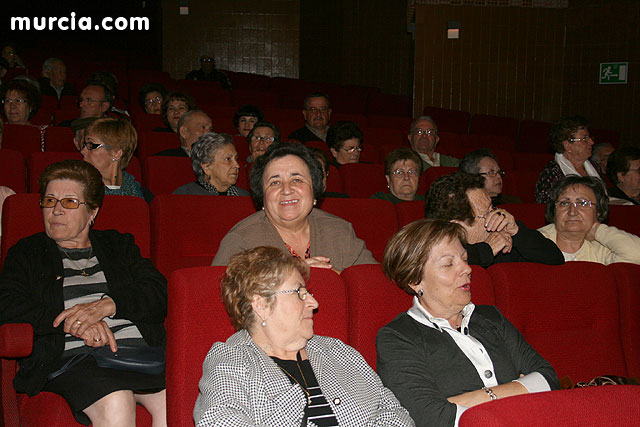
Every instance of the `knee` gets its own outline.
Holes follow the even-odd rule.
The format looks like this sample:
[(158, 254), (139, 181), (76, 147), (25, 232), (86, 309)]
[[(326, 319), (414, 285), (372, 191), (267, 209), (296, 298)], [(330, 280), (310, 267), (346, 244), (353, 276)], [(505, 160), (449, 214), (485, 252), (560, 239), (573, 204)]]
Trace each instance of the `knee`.
[(102, 398), (89, 407), (85, 411), (94, 425), (117, 426), (124, 426), (135, 425), (135, 421), (136, 401), (132, 392), (127, 390), (120, 390), (112, 393)]

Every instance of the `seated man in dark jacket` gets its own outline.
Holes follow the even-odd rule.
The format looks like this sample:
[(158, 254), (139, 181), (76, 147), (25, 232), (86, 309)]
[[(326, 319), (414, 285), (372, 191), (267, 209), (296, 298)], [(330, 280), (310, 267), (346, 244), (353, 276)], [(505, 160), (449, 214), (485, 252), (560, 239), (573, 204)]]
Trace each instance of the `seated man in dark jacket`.
[(77, 92), (70, 83), (66, 81), (66, 66), (62, 59), (52, 57), (45, 60), (43, 64), (41, 76), (38, 80), (40, 87), (41, 94), (44, 95), (55, 96), (58, 100), (63, 96), (77, 96)]
[(536, 262), (555, 265), (564, 263), (564, 257), (556, 245), (537, 231), (529, 229), (520, 221), (516, 221), (512, 215), (503, 209), (495, 209), (492, 205), (492, 201), (484, 186), (484, 177), (456, 172), (436, 179), (428, 192), (425, 208), (425, 218), (446, 220), (458, 223), (466, 229), (468, 243), (466, 248), (468, 255), (468, 263), (485, 267), (502, 262)]
[(305, 122), (305, 126), (292, 132), (288, 137), (291, 140), (296, 140), (302, 143), (310, 141), (326, 141), (327, 132), (329, 127), (329, 123), (332, 111), (328, 95), (318, 92), (314, 92), (305, 98), (302, 112)]

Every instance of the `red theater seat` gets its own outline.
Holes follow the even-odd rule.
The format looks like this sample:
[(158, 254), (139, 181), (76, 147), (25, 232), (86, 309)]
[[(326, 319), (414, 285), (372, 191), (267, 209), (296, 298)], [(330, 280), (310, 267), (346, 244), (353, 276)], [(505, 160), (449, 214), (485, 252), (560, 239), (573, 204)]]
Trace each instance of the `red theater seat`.
[(615, 277), (618, 288), (620, 307), (620, 327), (626, 363), (630, 378), (635, 378), (640, 377), (640, 342), (638, 339), (638, 331), (640, 328), (640, 317), (637, 312), (640, 307), (640, 265), (625, 263), (615, 263), (608, 266), (609, 271), (611, 271)]
[(422, 174), (418, 190), (418, 194), (424, 194), (428, 191), (431, 186), (439, 177), (451, 174), (459, 169), (456, 167), (430, 167)]
[(41, 133), (38, 127), (29, 125), (9, 124), (5, 124), (3, 132), (2, 145), (3, 149), (10, 149), (15, 150), (21, 153), (25, 159), (32, 153), (41, 151)]
[(380, 164), (352, 163), (354, 164), (344, 164), (339, 169), (342, 182), (342, 187), (344, 191), (352, 197), (357, 198), (368, 198), (376, 192), (386, 191), (387, 185), (384, 173), (384, 166)]
[(527, 120), (523, 120), (520, 124), (516, 150), (521, 152), (550, 153), (549, 140), (549, 134), (551, 127), (551, 123), (547, 122)]
[(469, 125), (471, 118), (470, 113), (457, 110), (453, 110), (437, 107), (432, 107), (426, 106), (423, 111), (423, 114), (432, 118), (438, 126), (439, 131), (451, 132), (455, 133), (464, 134), (468, 133)]
[(191, 159), (186, 157), (162, 156), (151, 156), (144, 159), (143, 168), (144, 186), (147, 188), (156, 196), (164, 194), (171, 194), (179, 187), (195, 180), (195, 176), (193, 172)]
[(425, 201), (409, 201), (396, 204), (395, 207), (396, 212), (398, 221), (398, 227), (401, 228), (406, 225), (416, 220), (424, 218), (425, 208)]
[(513, 215), (515, 219), (522, 221), (529, 229), (537, 229), (546, 225), (545, 214), (546, 205), (533, 203), (523, 203), (519, 204), (503, 204), (499, 206)]
[(51, 126), (46, 129), (45, 142), (45, 151), (62, 152), (78, 152), (73, 140), (75, 135), (71, 127), (53, 127)]
[(474, 114), (472, 117), (469, 132), (470, 134), (485, 135), (495, 135), (508, 137), (515, 143), (517, 135), (519, 123), (517, 119), (492, 115)]
[(24, 193), (26, 190), (26, 170), (24, 157), (19, 151), (7, 149), (0, 149), (0, 185), (7, 186), (17, 193)]
[(137, 155), (143, 164), (145, 159), (161, 151), (180, 147), (181, 144), (177, 134), (173, 132), (140, 132), (138, 135)]
[(616, 227), (633, 234), (640, 236), (640, 206), (638, 205), (629, 206), (621, 205), (609, 205), (609, 217), (608, 224)]

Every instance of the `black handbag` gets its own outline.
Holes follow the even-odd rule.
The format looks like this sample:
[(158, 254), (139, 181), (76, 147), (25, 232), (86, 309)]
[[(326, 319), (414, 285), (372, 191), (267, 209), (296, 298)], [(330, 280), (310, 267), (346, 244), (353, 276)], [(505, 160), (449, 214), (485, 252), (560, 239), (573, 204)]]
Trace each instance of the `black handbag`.
[(92, 354), (96, 361), (97, 366), (106, 368), (137, 372), (152, 375), (159, 375), (164, 373), (165, 369), (165, 348), (160, 346), (158, 347), (146, 347), (123, 345), (119, 344), (116, 352), (112, 352), (109, 346), (98, 347)]

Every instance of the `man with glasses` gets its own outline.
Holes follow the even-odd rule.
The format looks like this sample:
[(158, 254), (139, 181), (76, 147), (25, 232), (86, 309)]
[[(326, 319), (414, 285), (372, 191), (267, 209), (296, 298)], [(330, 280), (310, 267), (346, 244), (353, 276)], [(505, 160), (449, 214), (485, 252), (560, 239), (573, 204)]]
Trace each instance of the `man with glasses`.
[(515, 196), (502, 194), (503, 184), (502, 177), (507, 173), (501, 169), (495, 156), (488, 148), (482, 148), (466, 154), (460, 162), (459, 166), (459, 170), (468, 174), (484, 176), (484, 187), (491, 198), (493, 206), (510, 203), (522, 203), (521, 199)]
[(331, 116), (332, 111), (328, 95), (320, 92), (314, 92), (306, 97), (304, 101), (304, 107), (302, 112), (305, 122), (305, 126), (291, 133), (288, 138), (292, 140), (296, 140), (302, 143), (310, 141), (326, 141), (327, 133), (329, 126), (328, 124)]
[[(105, 86), (94, 84), (89, 84), (83, 88), (78, 99), (78, 105), (80, 112), (79, 118), (87, 118), (91, 117), (96, 118), (103, 118), (111, 108), (114, 99), (113, 95)], [(60, 123), (58, 126), (71, 127), (72, 120), (68, 120)]]
[(487, 267), (495, 263), (508, 262), (535, 262), (553, 265), (563, 264), (565, 258), (554, 242), (547, 239), (538, 231), (529, 229), (520, 221), (516, 221), (508, 211), (494, 208), (490, 197), (484, 186), (484, 177), (477, 175), (472, 175), (461, 172), (455, 172), (449, 175), (442, 176), (435, 181), (428, 192), (425, 207), (425, 218), (444, 220), (460, 224), (466, 231), (468, 241), (466, 247), (469, 264)]
[(431, 167), (457, 167), (459, 164), (459, 159), (453, 157), (438, 153), (435, 150), (439, 142), (438, 130), (437, 126), (431, 117), (427, 116), (421, 116), (414, 120), (411, 124), (409, 133), (407, 137), (411, 147), (421, 157), (423, 166), (423, 171)]
[(154, 156), (167, 156), (190, 157), (191, 147), (197, 140), (201, 136), (205, 133), (214, 131), (211, 118), (202, 110), (197, 109), (186, 112), (182, 115), (178, 122), (177, 129), (177, 133), (182, 146), (169, 149), (154, 154)]

